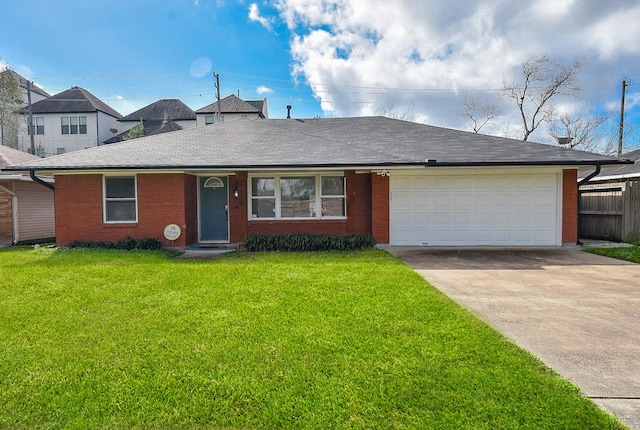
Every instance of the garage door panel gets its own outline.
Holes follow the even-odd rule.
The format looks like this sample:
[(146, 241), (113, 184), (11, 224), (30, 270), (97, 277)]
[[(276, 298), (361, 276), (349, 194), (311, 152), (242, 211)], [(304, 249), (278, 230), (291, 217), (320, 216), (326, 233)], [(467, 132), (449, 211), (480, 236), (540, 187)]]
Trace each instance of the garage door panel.
[(558, 208), (558, 173), (532, 174), (424, 175), (391, 175), (391, 243), (399, 245), (497, 245), (501, 246), (516, 245), (556, 245), (558, 240)]

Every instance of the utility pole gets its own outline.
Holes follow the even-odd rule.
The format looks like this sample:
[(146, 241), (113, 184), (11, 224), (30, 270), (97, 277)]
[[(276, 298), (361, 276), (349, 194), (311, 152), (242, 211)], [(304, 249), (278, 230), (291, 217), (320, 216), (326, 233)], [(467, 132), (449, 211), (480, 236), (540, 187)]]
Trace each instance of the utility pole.
[(617, 156), (621, 156), (623, 151), (623, 147), (624, 125), (624, 120), (625, 100), (626, 88), (630, 85), (625, 78), (622, 82), (621, 108), (620, 115), (619, 136)]
[(28, 109), (28, 119), (29, 123), (28, 127), (30, 139), (30, 144), (31, 154), (36, 155), (35, 149), (34, 138), (34, 128), (32, 112), (31, 97), (31, 85), (32, 85), (31, 81), (27, 81), (27, 87)]
[(214, 124), (220, 122), (220, 113), (221, 109), (220, 102), (220, 83), (219, 76), (220, 75), (213, 71), (213, 75), (216, 79), (215, 85), (217, 92), (216, 91), (217, 105), (217, 110), (216, 117), (214, 123)]

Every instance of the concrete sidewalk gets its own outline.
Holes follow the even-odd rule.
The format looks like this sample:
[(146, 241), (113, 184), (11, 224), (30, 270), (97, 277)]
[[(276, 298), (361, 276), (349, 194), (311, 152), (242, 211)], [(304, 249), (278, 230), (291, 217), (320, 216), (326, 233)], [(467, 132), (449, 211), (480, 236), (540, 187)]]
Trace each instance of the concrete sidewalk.
[(541, 359), (547, 365), (578, 386), (584, 394), (604, 409), (612, 413), (633, 429), (640, 430), (640, 265), (586, 253), (577, 248), (497, 249), (467, 249), (393, 248), (387, 250), (405, 261), (433, 285), (480, 317), (517, 344)]

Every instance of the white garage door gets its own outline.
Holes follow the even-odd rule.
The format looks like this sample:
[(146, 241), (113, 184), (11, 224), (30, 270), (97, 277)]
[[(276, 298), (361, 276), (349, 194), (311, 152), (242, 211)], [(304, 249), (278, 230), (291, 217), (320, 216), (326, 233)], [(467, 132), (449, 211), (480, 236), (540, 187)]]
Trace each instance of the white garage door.
[(517, 246), (560, 245), (561, 239), (559, 232), (559, 173), (420, 175), (394, 171), (390, 177), (390, 240), (392, 245), (467, 246)]

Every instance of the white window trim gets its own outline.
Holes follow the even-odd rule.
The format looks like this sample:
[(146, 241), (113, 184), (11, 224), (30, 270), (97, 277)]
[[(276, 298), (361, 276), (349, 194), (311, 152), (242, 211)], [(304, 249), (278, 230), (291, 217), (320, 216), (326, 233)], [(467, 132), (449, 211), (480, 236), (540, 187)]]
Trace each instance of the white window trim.
[[(103, 223), (108, 224), (125, 224), (138, 223), (138, 205), (137, 182), (137, 175), (107, 174), (103, 176), (102, 183), (103, 189), (102, 193), (103, 207)], [(118, 177), (134, 178), (134, 198), (120, 199), (116, 199), (123, 201), (134, 201), (135, 205), (135, 220), (113, 221), (107, 221), (107, 208), (106, 185), (106, 178), (113, 178)]]
[[(298, 172), (300, 173), (274, 174), (254, 174), (248, 176), (247, 187), (247, 196), (248, 200), (247, 204), (249, 221), (276, 220), (343, 220), (347, 219), (347, 198), (346, 196), (347, 180), (343, 173), (330, 172), (332, 173)], [(345, 206), (345, 216), (322, 216), (321, 210), (316, 210), (316, 215), (313, 217), (281, 217), (281, 187), (280, 180), (284, 178), (299, 178), (302, 177), (315, 177), (315, 200), (317, 209), (322, 207), (322, 198), (344, 198)], [(252, 199), (275, 199), (275, 217), (252, 217)], [(273, 178), (275, 182), (274, 187), (274, 196), (252, 196), (252, 180), (255, 178)], [(344, 178), (344, 195), (322, 195), (322, 177), (339, 177)]]

